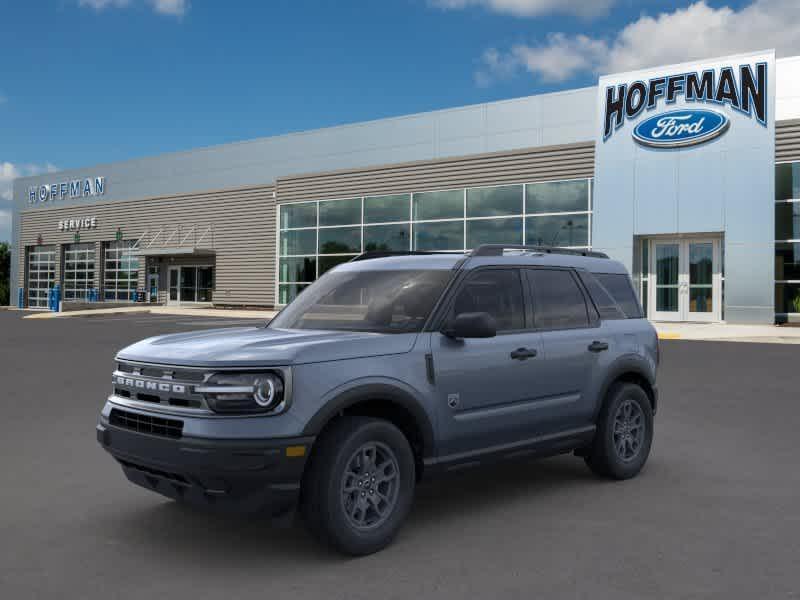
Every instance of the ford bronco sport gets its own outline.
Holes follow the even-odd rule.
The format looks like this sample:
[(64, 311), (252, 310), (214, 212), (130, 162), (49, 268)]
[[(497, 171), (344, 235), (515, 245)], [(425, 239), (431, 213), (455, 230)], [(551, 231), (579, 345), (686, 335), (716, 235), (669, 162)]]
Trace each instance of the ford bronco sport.
[(633, 477), (642, 469), (650, 450), (656, 401), (657, 335), (643, 315), (624, 266), (598, 253), (518, 246), (484, 245), (467, 254), (364, 255), (332, 269), (285, 307), (266, 327), (241, 327), (162, 336), (140, 341), (119, 352), (110, 395), (98, 420), (97, 437), (132, 482), (177, 500), (235, 511), (285, 513), (298, 506), (313, 534), (342, 552), (357, 555), (378, 551), (391, 541), (411, 508), (415, 485), (422, 477), (496, 460), (574, 452), (598, 475), (619, 480)]

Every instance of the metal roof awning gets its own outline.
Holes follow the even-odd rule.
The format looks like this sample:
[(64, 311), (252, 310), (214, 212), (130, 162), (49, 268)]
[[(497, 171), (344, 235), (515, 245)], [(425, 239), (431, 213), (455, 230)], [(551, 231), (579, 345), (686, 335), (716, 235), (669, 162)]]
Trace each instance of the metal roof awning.
[(188, 247), (184, 246), (182, 247), (143, 247), (133, 248), (131, 252), (134, 256), (148, 257), (149, 256), (215, 256), (215, 250), (210, 248)]

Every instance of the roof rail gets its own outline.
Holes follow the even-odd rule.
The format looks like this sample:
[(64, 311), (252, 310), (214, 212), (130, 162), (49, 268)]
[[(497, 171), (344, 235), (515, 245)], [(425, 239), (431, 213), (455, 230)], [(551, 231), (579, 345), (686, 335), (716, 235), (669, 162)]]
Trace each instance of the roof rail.
[(454, 255), (458, 255), (458, 252), (428, 251), (367, 251), (353, 258), (348, 262), (353, 262), (381, 258), (397, 256), (433, 255), (439, 255), (443, 254)]
[(558, 254), (608, 259), (609, 258), (607, 254), (600, 252), (584, 250), (578, 250), (548, 246), (519, 245), (511, 244), (483, 244), (474, 249), (471, 254), (470, 257), (489, 256), (502, 256), (505, 250), (521, 250), (546, 254)]

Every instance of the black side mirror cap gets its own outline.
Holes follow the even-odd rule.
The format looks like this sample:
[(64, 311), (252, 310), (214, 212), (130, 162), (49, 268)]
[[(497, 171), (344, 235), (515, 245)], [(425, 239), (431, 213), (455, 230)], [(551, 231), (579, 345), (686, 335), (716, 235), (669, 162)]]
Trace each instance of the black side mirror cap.
[(495, 337), (497, 333), (497, 324), (495, 319), (489, 314), (485, 312), (473, 312), (469, 313), (462, 313), (456, 316), (442, 333), (448, 337), (457, 339), (460, 338), (488, 338)]

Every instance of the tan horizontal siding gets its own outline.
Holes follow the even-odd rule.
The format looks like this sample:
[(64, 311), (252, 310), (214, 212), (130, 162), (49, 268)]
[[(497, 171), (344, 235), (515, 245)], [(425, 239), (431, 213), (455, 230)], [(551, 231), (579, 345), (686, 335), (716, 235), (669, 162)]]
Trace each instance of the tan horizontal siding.
[(358, 170), (346, 170), (281, 178), (276, 183), (277, 202), (284, 202), (379, 194), (418, 192), (451, 188), (592, 177), (594, 172), (594, 142), (508, 152), (502, 152), (457, 158), (390, 165)]
[(800, 161), (800, 120), (794, 120), (779, 122), (776, 125), (776, 162)]
[[(195, 225), (198, 239), (210, 225), (213, 229), (213, 246), (216, 256), (215, 285), (214, 298), (217, 303), (273, 306), (275, 295), (276, 214), (272, 185), (248, 188), (95, 204), (81, 207), (51, 207), (32, 209), (22, 212), (21, 220), (18, 286), (24, 285), (25, 267), (25, 247), (35, 245), (38, 235), (42, 235), (44, 244), (68, 244), (73, 242), (75, 232), (58, 232), (58, 220), (97, 216), (98, 228), (80, 231), (81, 242), (97, 242), (95, 282), (100, 282), (100, 242), (114, 241), (117, 227), (122, 228), (124, 240), (137, 239), (148, 230), (148, 241), (161, 227), (164, 231), (152, 246), (179, 246), (180, 239), (175, 235), (168, 244), (167, 239), (177, 226), (181, 227), (181, 238)], [(208, 264), (209, 258), (180, 256), (171, 261), (166, 257), (161, 261), (162, 272), (171, 264)], [(139, 272), (139, 287), (146, 287), (146, 270), (143, 262)], [(212, 248), (212, 240), (210, 232), (197, 247)], [(166, 275), (162, 273), (162, 284), (166, 282)], [(192, 245), (189, 240), (183, 245)]]

